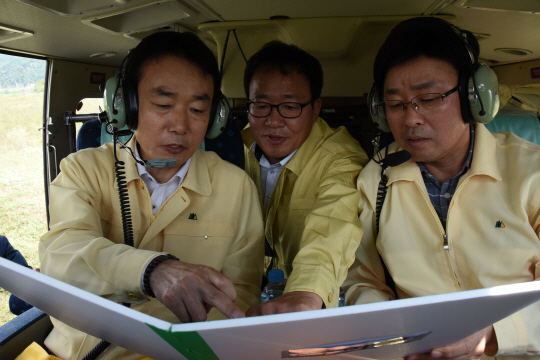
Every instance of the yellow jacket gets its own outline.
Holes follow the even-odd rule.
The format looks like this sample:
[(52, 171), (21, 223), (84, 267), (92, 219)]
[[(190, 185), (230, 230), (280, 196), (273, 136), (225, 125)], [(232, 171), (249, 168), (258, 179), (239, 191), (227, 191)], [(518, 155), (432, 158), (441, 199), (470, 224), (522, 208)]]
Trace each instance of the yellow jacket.
[[(272, 267), (283, 269), (288, 280), (285, 291), (309, 291), (319, 295), (327, 307), (338, 307), (339, 289), (346, 276), (347, 270), (354, 260), (354, 251), (358, 246), (362, 233), (358, 219), (357, 206), (360, 194), (354, 186), (359, 172), (368, 161), (368, 157), (357, 141), (351, 137), (345, 128), (333, 129), (328, 126), (325, 121), (319, 118), (315, 124), (308, 138), (288, 163), (282, 169), (264, 215), (266, 239), (273, 248), (276, 258)], [(251, 149), (254, 140), (248, 127), (243, 132), (246, 155), (246, 170), (257, 186), (262, 209), (263, 203), (259, 163)]]
[[(231, 278), (237, 291), (237, 304), (244, 311), (260, 301), (260, 287), (264, 257), (262, 216), (254, 184), (248, 176), (238, 168), (220, 159), (215, 153), (198, 150), (193, 156), (189, 171), (179, 188), (163, 205), (157, 214), (153, 217), (149, 194), (137, 171), (135, 161), (123, 150), (118, 150), (118, 159), (126, 163), (126, 178), (134, 230), (135, 248), (123, 244), (123, 232), (114, 166), (113, 148), (110, 143), (99, 148), (84, 150), (71, 155), (62, 161), (60, 174), (51, 185), (50, 231), (42, 237), (39, 247), (41, 271), (45, 274), (116, 302), (130, 303), (132, 308), (172, 323), (179, 323), (177, 317), (156, 299), (147, 299), (141, 287), (141, 277), (147, 263), (156, 255), (163, 253), (173, 254), (183, 261), (211, 266)], [(45, 344), (64, 360), (81, 359), (98, 343), (96, 339), (54, 320), (55, 327)], [(141, 356), (112, 345), (105, 353), (104, 359), (135, 359)], [(223, 317), (214, 308), (209, 315), (209, 319)], [(188, 219), (194, 213), (197, 220)]]
[[(477, 124), (475, 146), (471, 167), (461, 178), (449, 207), (447, 225), (444, 230), (430, 201), (418, 166), (413, 160), (387, 171), (388, 190), (381, 215), (379, 236), (375, 239), (375, 207), (381, 167), (372, 160), (359, 175), (358, 186), (362, 195), (359, 205), (361, 222), (364, 232), (355, 263), (351, 268), (345, 284), (347, 290), (347, 304), (360, 304), (393, 299), (384, 281), (384, 275), (378, 252), (380, 253), (396, 284), (399, 298), (406, 298), (484, 288), (508, 284), (540, 280), (540, 147), (509, 133), (490, 134), (484, 125)], [(540, 302), (494, 324), (499, 346), (498, 356), (519, 356), (528, 355), (530, 359), (540, 359)], [(448, 250), (443, 249), (444, 235), (447, 235)], [(398, 151), (395, 143), (389, 147), (389, 152)]]

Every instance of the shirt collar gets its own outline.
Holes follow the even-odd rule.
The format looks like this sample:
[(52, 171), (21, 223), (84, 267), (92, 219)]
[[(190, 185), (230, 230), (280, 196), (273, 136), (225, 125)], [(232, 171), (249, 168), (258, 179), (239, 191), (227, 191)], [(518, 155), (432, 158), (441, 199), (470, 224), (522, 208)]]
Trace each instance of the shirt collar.
[[(319, 117), (311, 130), (310, 134), (306, 140), (297, 150), (297, 152), (293, 158), (292, 157), (285, 167), (297, 175), (301, 173), (311, 159), (315, 151), (324, 144), (328, 136), (324, 136), (328, 130), (331, 130), (327, 124)], [(249, 124), (242, 131), (242, 137), (246, 147), (254, 152), (256, 160), (259, 161), (262, 155), (262, 151), (259, 146), (254, 146), (255, 141), (251, 132)]]
[(251, 147), (251, 150), (255, 153), (260, 165), (266, 168), (270, 168), (272, 165), (276, 165), (279, 164), (280, 168), (284, 166), (288, 163), (298, 150), (298, 149), (295, 150), (290, 154), (277, 163), (275, 164), (270, 164), (269, 162), (264, 155), (264, 154), (261, 149), (256, 142), (254, 142)]

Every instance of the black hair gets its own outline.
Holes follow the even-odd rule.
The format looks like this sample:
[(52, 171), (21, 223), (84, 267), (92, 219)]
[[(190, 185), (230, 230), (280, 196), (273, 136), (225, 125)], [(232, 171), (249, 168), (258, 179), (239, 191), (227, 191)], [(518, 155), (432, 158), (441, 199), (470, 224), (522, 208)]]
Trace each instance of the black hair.
[(311, 100), (313, 104), (316, 100), (320, 98), (323, 85), (323, 73), (321, 64), (315, 57), (305, 51), (294, 45), (286, 44), (280, 41), (271, 41), (263, 46), (258, 52), (251, 57), (247, 63), (244, 74), (244, 87), (246, 95), (249, 99), (249, 88), (250, 82), (255, 72), (259, 70), (268, 71), (279, 70), (282, 74), (287, 75), (293, 73), (297, 73), (306, 77), (310, 84)]
[(145, 38), (130, 52), (126, 61), (124, 72), (124, 77), (133, 83), (137, 87), (143, 75), (143, 69), (149, 62), (157, 60), (164, 56), (172, 56), (186, 60), (201, 70), (203, 74), (212, 76), (214, 85), (214, 89), (213, 100), (218, 99), (221, 89), (221, 78), (217, 64), (216, 58), (212, 52), (203, 42), (198, 36), (192, 33), (181, 33), (169, 31), (153, 33)]
[(379, 50), (375, 59), (374, 68), (374, 84), (379, 93), (380, 99), (384, 98), (384, 84), (386, 76), (389, 70), (397, 66), (405, 64), (422, 56), (439, 59), (450, 63), (458, 73), (458, 84), (460, 92), (460, 99), (465, 121), (472, 122), (469, 107), (466, 101), (466, 94), (470, 75), (477, 66), (479, 53), (479, 43), (471, 32), (462, 30), (442, 19), (431, 17), (417, 17), (400, 22), (391, 32)]

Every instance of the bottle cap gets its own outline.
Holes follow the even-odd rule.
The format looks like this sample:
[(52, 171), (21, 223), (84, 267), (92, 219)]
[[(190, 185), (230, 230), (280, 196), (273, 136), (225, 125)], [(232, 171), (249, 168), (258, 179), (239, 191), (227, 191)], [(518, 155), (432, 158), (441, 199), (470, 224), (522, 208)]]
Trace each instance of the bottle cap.
[(284, 279), (284, 274), (283, 270), (279, 269), (273, 269), (268, 272), (268, 278), (270, 282), (277, 283), (282, 282)]

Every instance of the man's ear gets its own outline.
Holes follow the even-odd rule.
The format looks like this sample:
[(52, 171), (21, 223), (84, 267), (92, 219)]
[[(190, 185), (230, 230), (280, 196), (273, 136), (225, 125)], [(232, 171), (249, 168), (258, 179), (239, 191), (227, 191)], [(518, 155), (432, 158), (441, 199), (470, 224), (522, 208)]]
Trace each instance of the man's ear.
[(313, 124), (316, 122), (319, 116), (322, 104), (322, 102), (321, 98), (318, 98), (313, 104), (313, 118), (312, 120)]

